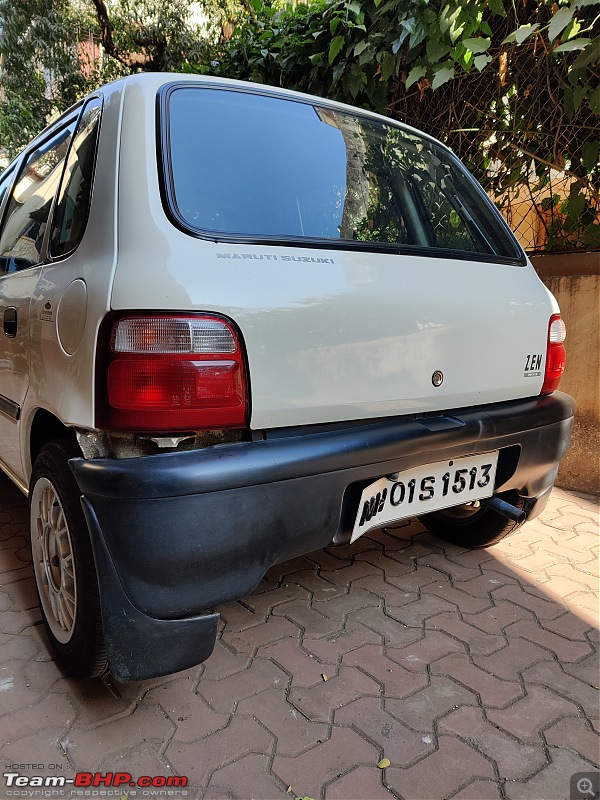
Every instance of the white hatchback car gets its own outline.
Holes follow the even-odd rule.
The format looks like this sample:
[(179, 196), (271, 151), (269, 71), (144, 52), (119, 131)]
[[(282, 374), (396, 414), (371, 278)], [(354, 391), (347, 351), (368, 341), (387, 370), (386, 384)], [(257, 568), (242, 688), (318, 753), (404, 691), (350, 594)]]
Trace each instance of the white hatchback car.
[(110, 84), (72, 108), (36, 138), (0, 178), (0, 311), (4, 320), (0, 362), (0, 466), (29, 497), (33, 564), (45, 624), (53, 648), (71, 674), (91, 677), (109, 668), (118, 680), (140, 679), (180, 670), (207, 659), (214, 646), (218, 616), (212, 608), (250, 593), (272, 564), (329, 545), (351, 542), (369, 531), (414, 515), (441, 538), (470, 547), (491, 545), (544, 508), (570, 437), (575, 404), (556, 390), (564, 367), (564, 328), (557, 306), (489, 199), (447, 148), (421, 132), (372, 113), (281, 89), (202, 77), (144, 73)]

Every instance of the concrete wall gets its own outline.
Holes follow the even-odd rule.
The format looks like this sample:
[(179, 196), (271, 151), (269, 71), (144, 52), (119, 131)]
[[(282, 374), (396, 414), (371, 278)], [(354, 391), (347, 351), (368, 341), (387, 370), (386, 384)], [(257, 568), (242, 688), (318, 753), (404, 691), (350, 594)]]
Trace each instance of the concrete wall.
[(531, 259), (542, 280), (557, 299), (567, 328), (567, 366), (559, 388), (575, 397), (577, 404), (577, 412), (571, 449), (561, 463), (557, 481), (558, 486), (587, 493), (600, 494), (600, 252), (552, 256), (535, 256)]

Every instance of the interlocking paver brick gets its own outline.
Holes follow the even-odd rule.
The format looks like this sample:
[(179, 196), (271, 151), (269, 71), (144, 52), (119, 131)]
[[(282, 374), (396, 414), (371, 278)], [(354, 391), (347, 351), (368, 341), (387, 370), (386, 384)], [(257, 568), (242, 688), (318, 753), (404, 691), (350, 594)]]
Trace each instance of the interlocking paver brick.
[(597, 715), (598, 709), (598, 696), (597, 689), (573, 676), (565, 674), (558, 663), (553, 661), (539, 663), (529, 668), (523, 672), (523, 677), (527, 685), (534, 683), (548, 687), (564, 697), (579, 704), (588, 716), (593, 717)]
[(259, 657), (270, 659), (283, 669), (290, 677), (290, 686), (310, 686), (314, 685), (322, 680), (321, 676), (325, 670), (321, 661), (305, 651), (296, 639), (283, 639), (261, 648), (258, 652)]
[(303, 638), (320, 638), (324, 636), (330, 635), (340, 628), (344, 622), (340, 619), (333, 619), (317, 611), (314, 607), (308, 606), (306, 602), (292, 601), (292, 602), (276, 606), (273, 611), (273, 615), (284, 617), (289, 620), (300, 629), (302, 630)]
[(6, 662), (18, 659), (32, 659), (39, 655), (42, 645), (39, 639), (35, 640), (32, 636), (26, 635), (18, 635), (4, 634), (0, 636), (0, 663), (6, 666)]
[[(385, 576), (368, 576), (353, 582), (352, 588), (364, 588), (375, 597), (382, 599), (387, 603), (391, 600), (394, 606), (403, 605), (418, 599), (418, 592), (404, 592), (387, 580)], [(413, 567), (409, 567), (409, 570)]]
[(538, 746), (524, 744), (502, 732), (484, 718), (482, 708), (465, 707), (456, 710), (444, 717), (438, 724), (438, 730), (440, 734), (458, 735), (468, 744), (495, 761), (502, 776), (509, 780), (524, 780), (541, 769), (547, 762), (541, 741)]
[(105, 773), (109, 771), (116, 772), (127, 772), (136, 778), (143, 775), (150, 776), (172, 775), (175, 773), (161, 756), (163, 743), (156, 741), (149, 744), (130, 748), (119, 754), (107, 756), (99, 766), (99, 770)]
[(7, 742), (16, 742), (21, 738), (35, 733), (48, 726), (55, 726), (58, 719), (66, 730), (75, 718), (75, 713), (65, 696), (50, 693), (44, 696), (36, 703), (25, 708), (20, 709), (18, 713), (10, 714), (10, 721), (0, 719), (0, 727)]
[(269, 616), (264, 623), (241, 631), (225, 629), (221, 637), (224, 643), (239, 653), (252, 654), (259, 646), (287, 637), (300, 636), (300, 628), (289, 620), (281, 617)]
[(585, 634), (591, 629), (592, 625), (588, 619), (580, 617), (570, 612), (566, 612), (560, 617), (550, 620), (540, 620), (541, 627), (552, 632), (571, 640), (585, 640)]
[(423, 593), (421, 598), (405, 605), (395, 607), (389, 604), (387, 606), (387, 613), (395, 619), (410, 627), (420, 627), (425, 620), (445, 611), (449, 611), (453, 610), (453, 605), (445, 600), (439, 598), (432, 594), (427, 594)]
[(505, 627), (516, 622), (533, 619), (533, 614), (528, 610), (517, 606), (508, 602), (500, 600), (494, 604), (491, 608), (476, 614), (463, 614), (464, 621), (490, 634), (501, 634)]
[(447, 576), (439, 571), (422, 564), (418, 564), (412, 571), (399, 576), (390, 575), (386, 569), (386, 580), (392, 584), (407, 592), (415, 591), (434, 582), (440, 583), (448, 580)]
[(373, 767), (358, 767), (342, 777), (334, 780), (325, 789), (325, 800), (349, 800), (349, 798), (363, 798), (370, 800), (392, 800), (394, 794), (382, 784), (382, 771)]
[(423, 737), (421, 733), (413, 731), (381, 708), (381, 700), (374, 697), (362, 697), (335, 712), (334, 717), (335, 724), (353, 727), (364, 734), (367, 739), (377, 744), (380, 749), (381, 757), (386, 757), (396, 766), (407, 766), (431, 752), (436, 748), (432, 737)]
[(417, 731), (427, 734), (433, 732), (436, 720), (447, 712), (460, 706), (469, 705), (478, 705), (477, 697), (475, 693), (465, 688), (449, 678), (441, 676), (432, 676), (430, 685), (422, 690), (402, 700), (384, 699), (384, 708), (397, 719)]
[(327, 740), (329, 736), (328, 726), (324, 723), (311, 721), (305, 718), (287, 699), (285, 690), (278, 691), (267, 690), (248, 699), (241, 701), (238, 707), (238, 714), (253, 716), (263, 724), (277, 739), (277, 751), (280, 755), (295, 756), (310, 748)]
[(461, 563), (457, 562), (452, 555), (448, 557), (439, 552), (426, 555), (418, 559), (419, 569), (423, 566), (428, 566), (436, 570), (446, 577), (450, 576), (455, 581), (464, 581), (478, 577), (480, 574), (480, 568), (475, 564), (471, 564), (465, 563), (464, 557)]
[(352, 730), (346, 727), (334, 728), (330, 739), (318, 747), (314, 748), (295, 758), (276, 756), (273, 762), (273, 771), (286, 785), (291, 785), (295, 794), (315, 798), (319, 796), (321, 787), (343, 775), (358, 765), (376, 765), (379, 759), (378, 749)]
[(528, 641), (509, 639), (508, 645), (489, 656), (473, 656), (474, 663), (494, 675), (507, 680), (518, 680), (519, 673), (535, 663), (548, 659), (548, 651)]
[(503, 707), (516, 700), (523, 693), (519, 682), (500, 679), (471, 663), (464, 654), (452, 654), (435, 662), (431, 668), (432, 674), (445, 675), (452, 678), (479, 694), (483, 704), (492, 707)]
[(455, 794), (453, 794), (451, 800), (504, 800), (498, 782), (490, 781), (477, 780)]
[(289, 584), (293, 583), (312, 594), (313, 600), (329, 599), (338, 596), (346, 594), (348, 589), (345, 584), (341, 583), (337, 584), (325, 579), (316, 573), (316, 564), (314, 570), (305, 570), (297, 572), (289, 577)]
[(275, 607), (295, 600), (298, 601), (310, 602), (311, 597), (311, 593), (306, 589), (295, 582), (286, 582), (280, 586), (262, 592), (257, 594), (253, 594), (243, 600), (244, 605), (249, 608), (257, 614), (262, 614), (266, 615), (272, 612)]
[(518, 585), (517, 579), (500, 572), (496, 572), (492, 567), (486, 567), (484, 572), (477, 577), (464, 581), (454, 581), (454, 586), (460, 590), (465, 592), (475, 597), (480, 597), (484, 598), (489, 597), (491, 592), (495, 591), (502, 587)]
[(437, 615), (426, 620), (425, 629), (440, 630), (464, 643), (472, 654), (487, 655), (497, 651), (507, 643), (502, 635), (494, 634), (489, 634), (460, 619), (454, 611)]
[(365, 561), (357, 561), (349, 565), (345, 565), (330, 571), (326, 569), (322, 569), (320, 573), (323, 578), (331, 581), (349, 583), (369, 575), (381, 575), (383, 570), (372, 565)]
[[(8, 711), (0, 720), (5, 742), (0, 754), (6, 763), (63, 763), (67, 777), (75, 768), (127, 771), (135, 774), (185, 774), (207, 800), (311, 796), (323, 800), (379, 800), (383, 798), (480, 800), (499, 797), (565, 800), (571, 773), (593, 769), (598, 727), (598, 501), (555, 490), (544, 515), (490, 550), (470, 551), (438, 541), (416, 522), (369, 534), (350, 547), (332, 548), (276, 565), (248, 599), (224, 606), (215, 653), (203, 666), (149, 681), (121, 685), (113, 680), (79, 681), (64, 677), (48, 651), (39, 619), (32, 572), (27, 562), (27, 502), (0, 476), (0, 609), (5, 627), (20, 633), (0, 635), (0, 702)], [(297, 770), (290, 793), (285, 775), (271, 769), (272, 762)], [(376, 768), (382, 755), (392, 760), (389, 769)], [(544, 747), (553, 762), (539, 764)]]
[(586, 642), (569, 640), (564, 637), (542, 628), (534, 621), (520, 621), (506, 628), (507, 636), (522, 638), (539, 644), (555, 653), (558, 659), (564, 662), (570, 662), (577, 661), (591, 653), (591, 645)]
[[(63, 764), (65, 776), (72, 775), (69, 765), (68, 754), (65, 758), (65, 742), (64, 735), (67, 725), (61, 719), (60, 724), (49, 726), (25, 736), (21, 737), (16, 741), (9, 741), (0, 748), (0, 758), (3, 764), (21, 764), (25, 762), (37, 764)], [(17, 772), (27, 775), (39, 774), (38, 770), (32, 770), (25, 768)], [(28, 759), (23, 758), (24, 753), (29, 755)]]
[(267, 614), (258, 613), (248, 608), (242, 603), (238, 602), (234, 602), (221, 607), (219, 610), (222, 620), (231, 632), (240, 632), (259, 625), (265, 622)]
[(579, 713), (576, 704), (564, 698), (547, 688), (527, 683), (527, 694), (506, 709), (486, 709), (486, 715), (491, 722), (525, 743), (536, 743), (540, 741), (541, 732), (556, 721), (565, 716)]
[(266, 659), (254, 659), (247, 669), (221, 679), (209, 680), (202, 677), (196, 690), (199, 695), (206, 700), (215, 711), (229, 714), (233, 713), (235, 705), (238, 701), (249, 697), (270, 688), (277, 689), (285, 688), (288, 681), (288, 676), (282, 669)]
[(426, 675), (408, 671), (387, 656), (382, 647), (374, 645), (367, 645), (343, 656), (342, 660), (343, 664), (361, 669), (380, 683), (383, 688), (383, 694), (387, 697), (401, 698), (414, 693), (428, 684), (428, 679)]
[(575, 717), (565, 717), (545, 731), (546, 741), (551, 745), (570, 748), (597, 767), (600, 765), (600, 736), (588, 727), (583, 719)]
[(116, 719), (112, 719), (110, 723), (92, 727), (81, 727), (78, 720), (68, 731), (68, 745), (65, 749), (70, 762), (77, 769), (86, 770), (98, 768), (103, 759), (110, 755), (116, 756), (132, 747), (150, 742), (161, 742), (171, 737), (175, 729), (174, 725), (157, 705), (143, 704), (138, 707), (129, 715)]
[(156, 687), (148, 692), (144, 702), (157, 703), (170, 719), (174, 726), (176, 738), (180, 741), (192, 742), (209, 735), (226, 726), (230, 718), (227, 713), (221, 713), (211, 710), (204, 700), (195, 693), (193, 681), (184, 678)]
[(406, 769), (391, 767), (386, 770), (385, 780), (388, 786), (410, 800), (431, 800), (431, 798), (446, 798), (458, 789), (477, 778), (493, 778), (494, 774), (491, 762), (455, 737), (447, 736), (439, 736), (439, 749), (416, 764)]
[(524, 783), (514, 782), (506, 782), (504, 789), (508, 800), (559, 800), (564, 800), (570, 796), (570, 779), (576, 772), (591, 772), (591, 764), (567, 750), (551, 747), (549, 751), (551, 761), (544, 769)]
[(529, 592), (522, 586), (518, 584), (512, 584), (494, 588), (492, 592), (492, 596), (495, 602), (502, 600), (506, 600), (530, 611), (540, 620), (553, 619), (562, 615), (565, 611), (564, 606), (554, 601)]
[(204, 663), (201, 668), (202, 678), (206, 680), (218, 680), (247, 669), (251, 661), (250, 657), (246, 654), (235, 653), (219, 639), (217, 639), (213, 656)]
[(237, 798), (260, 798), (260, 800), (274, 800), (278, 798), (290, 798), (290, 794), (268, 773), (270, 758), (262, 754), (249, 754), (233, 763), (218, 769), (213, 773), (209, 783), (209, 796), (214, 798), (226, 796)]
[[(356, 581), (353, 581), (351, 588), (348, 594), (343, 595), (330, 599), (315, 600), (312, 605), (313, 609), (330, 618), (338, 621), (343, 620), (349, 615), (362, 608), (373, 606), (374, 607), (380, 607), (380, 598), (372, 592), (358, 586)], [(372, 580), (377, 576), (369, 576), (360, 580)]]
[(455, 652), (464, 652), (464, 645), (453, 638), (437, 631), (426, 630), (422, 638), (403, 648), (388, 647), (386, 653), (388, 657), (410, 671), (417, 672), (426, 672), (429, 665), (438, 659)]
[(205, 786), (214, 770), (237, 761), (250, 753), (269, 754), (272, 746), (272, 736), (256, 721), (250, 718), (235, 715), (228, 726), (197, 742), (190, 743), (174, 740), (169, 743), (164, 752), (167, 760), (178, 774), (186, 775), (193, 786)]
[(329, 722), (333, 711), (363, 695), (380, 695), (380, 684), (360, 670), (354, 667), (341, 666), (337, 674), (313, 687), (303, 688), (292, 688), (289, 692), (289, 701), (311, 721)]
[(457, 607), (463, 613), (478, 613), (490, 608), (493, 604), (490, 596), (480, 597), (474, 596), (463, 589), (461, 585), (437, 584), (433, 583), (426, 588), (428, 592), (449, 602)]
[(384, 637), (384, 642), (392, 646), (400, 646), (404, 644), (408, 644), (420, 638), (422, 634), (420, 628), (407, 626), (398, 620), (389, 616), (379, 608), (368, 607), (355, 612), (352, 616), (352, 621), (359, 622)]
[(380, 644), (384, 641), (382, 636), (364, 625), (348, 622), (345, 628), (328, 637), (312, 640), (308, 639), (303, 642), (303, 649), (312, 654), (323, 663), (333, 665), (339, 663), (344, 654), (366, 644)]
[(576, 663), (567, 663), (561, 665), (564, 672), (592, 686), (598, 687), (600, 683), (600, 659), (597, 651), (595, 650), (589, 656)]

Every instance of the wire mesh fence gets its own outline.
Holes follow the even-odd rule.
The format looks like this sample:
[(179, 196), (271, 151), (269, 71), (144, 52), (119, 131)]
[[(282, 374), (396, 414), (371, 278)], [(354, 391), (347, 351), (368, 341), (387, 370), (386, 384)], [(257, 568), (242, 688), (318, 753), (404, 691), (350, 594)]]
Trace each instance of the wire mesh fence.
[(561, 252), (575, 250), (600, 250), (600, 143), (598, 133), (600, 121), (592, 100), (569, 83), (566, 69), (535, 40), (510, 53), (495, 51), (492, 64), (480, 73), (474, 72), (456, 78), (432, 92), (426, 79), (407, 93), (400, 79), (390, 109), (394, 116), (428, 132), (448, 144), (477, 177), (496, 204), (528, 252)]

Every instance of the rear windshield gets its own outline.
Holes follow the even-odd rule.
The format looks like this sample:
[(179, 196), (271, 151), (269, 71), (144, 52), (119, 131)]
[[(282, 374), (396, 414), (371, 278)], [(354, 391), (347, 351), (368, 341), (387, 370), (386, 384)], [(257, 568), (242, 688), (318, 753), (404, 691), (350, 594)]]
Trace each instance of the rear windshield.
[(363, 243), (378, 249), (444, 251), (521, 261), (523, 253), (482, 190), (445, 149), (418, 135), (375, 119), (303, 102), (247, 92), (180, 85), (169, 90), (163, 105), (166, 112), (165, 159), (171, 209), (182, 224), (197, 233), (226, 239), (263, 240), (307, 243), (307, 239), (356, 247)]

